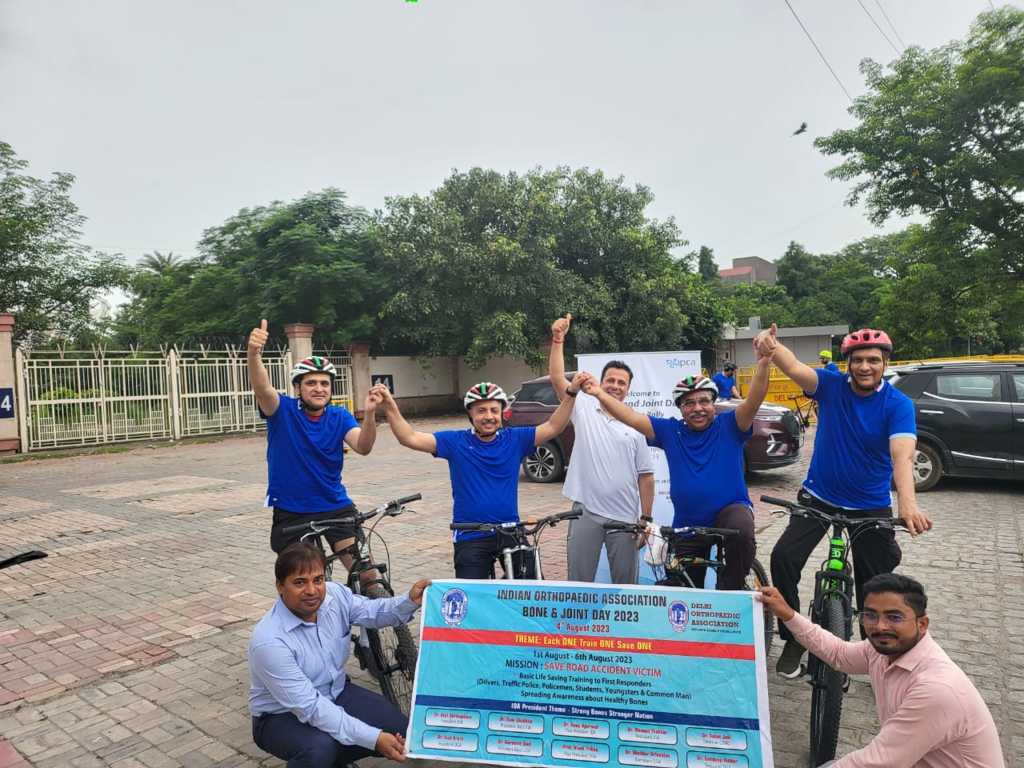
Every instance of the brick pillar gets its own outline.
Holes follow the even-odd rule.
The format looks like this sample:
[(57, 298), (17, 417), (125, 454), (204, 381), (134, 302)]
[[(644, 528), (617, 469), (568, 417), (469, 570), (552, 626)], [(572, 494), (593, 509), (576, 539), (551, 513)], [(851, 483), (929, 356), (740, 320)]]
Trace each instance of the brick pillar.
[(357, 418), (362, 418), (363, 412), (362, 406), (371, 385), (371, 378), (369, 354), (370, 346), (367, 342), (352, 342), (350, 353), (352, 362), (352, 389), (353, 407)]
[(312, 338), (315, 325), (304, 323), (292, 323), (284, 326), (285, 333), (288, 339), (290, 352), (293, 365), (313, 354)]
[(14, 315), (0, 312), (0, 454), (18, 451), (21, 447), (18, 424), (18, 412), (15, 401), (16, 391), (16, 371), (13, 346)]

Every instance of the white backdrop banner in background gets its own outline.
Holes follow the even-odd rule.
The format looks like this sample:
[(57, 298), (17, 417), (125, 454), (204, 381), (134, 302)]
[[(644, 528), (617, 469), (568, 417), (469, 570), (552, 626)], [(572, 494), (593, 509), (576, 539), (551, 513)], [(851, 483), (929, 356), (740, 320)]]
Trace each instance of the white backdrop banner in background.
[[(679, 417), (679, 412), (672, 402), (672, 391), (676, 383), (687, 376), (701, 374), (700, 351), (676, 351), (671, 352), (615, 353), (597, 353), (577, 355), (577, 370), (589, 371), (598, 379), (606, 363), (615, 359), (626, 363), (634, 373), (625, 403), (635, 410), (657, 417)], [(663, 451), (651, 448), (655, 479), (655, 497), (653, 509), (656, 525), (671, 525), (673, 517), (673, 509), (669, 494), (669, 477), (667, 464)], [(598, 582), (611, 582), (606, 554), (603, 550), (596, 578)], [(657, 580), (653, 569), (641, 559), (640, 566), (640, 583), (649, 584)], [(708, 569), (709, 575), (714, 569)]]

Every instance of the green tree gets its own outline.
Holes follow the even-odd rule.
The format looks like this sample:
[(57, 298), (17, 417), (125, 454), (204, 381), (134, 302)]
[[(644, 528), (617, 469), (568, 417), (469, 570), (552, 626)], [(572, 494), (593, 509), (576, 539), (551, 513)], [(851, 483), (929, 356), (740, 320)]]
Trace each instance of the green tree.
[(821, 279), (824, 269), (821, 258), (809, 252), (801, 244), (791, 241), (782, 257), (776, 262), (778, 283), (785, 289), (790, 298), (797, 300), (813, 296), (819, 291)]
[(719, 271), (711, 248), (702, 245), (699, 250), (697, 257), (698, 273), (703, 280), (711, 282), (719, 280)]
[(50, 180), (42, 180), (23, 173), (28, 163), (19, 159), (9, 144), (0, 141), (0, 310), (16, 314), (15, 340), (22, 343), (42, 344), (53, 338), (74, 339), (87, 335), (93, 323), (89, 307), (110, 289), (124, 285), (128, 272), (118, 257), (94, 253), (78, 241), (84, 220), (69, 195), (75, 177), (66, 173), (55, 173)]
[(863, 198), (874, 222), (881, 223), (892, 214), (920, 213), (929, 218), (932, 235), (957, 246), (953, 251), (985, 249), (997, 269), (985, 279), (1013, 281), (1024, 278), (1024, 11), (1008, 6), (979, 16), (966, 39), (929, 51), (911, 47), (887, 69), (868, 58), (860, 65), (870, 91), (856, 100), (850, 111), (860, 121), (856, 127), (835, 132), (815, 142), (825, 154), (842, 156), (844, 161), (828, 173), (831, 177), (855, 182), (848, 200), (852, 205)]
[(137, 269), (132, 286), (135, 300), (117, 321), (122, 335), (148, 345), (214, 337), (242, 337), (260, 318), (267, 318), (274, 330), (289, 322), (315, 323), (323, 339), (337, 344), (372, 335), (375, 311), (387, 286), (379, 279), (372, 279), (374, 254), (367, 212), (348, 205), (341, 190), (327, 189), (288, 203), (277, 203), (241, 211), (220, 226), (206, 230), (199, 244), (200, 258), (168, 265), (160, 270)]
[(491, 355), (508, 354), (538, 360), (537, 347), (555, 316), (571, 311), (575, 317), (571, 341), (577, 350), (601, 349), (615, 351), (687, 345), (710, 346), (721, 325), (721, 304), (680, 261), (672, 259), (671, 249), (683, 244), (674, 222), (649, 220), (644, 213), (653, 198), (645, 186), (627, 187), (620, 178), (610, 180), (599, 171), (559, 169), (506, 175), (476, 167), (467, 172), (454, 172), (432, 195), (391, 198), (377, 226), (383, 268), (395, 279), (394, 292), (381, 311), (384, 343), (426, 354), (459, 354), (478, 364)]
[(154, 273), (159, 274), (178, 266), (185, 260), (184, 257), (177, 256), (172, 252), (164, 253), (154, 250), (153, 254), (145, 254), (140, 260), (138, 264), (139, 268), (146, 269)]

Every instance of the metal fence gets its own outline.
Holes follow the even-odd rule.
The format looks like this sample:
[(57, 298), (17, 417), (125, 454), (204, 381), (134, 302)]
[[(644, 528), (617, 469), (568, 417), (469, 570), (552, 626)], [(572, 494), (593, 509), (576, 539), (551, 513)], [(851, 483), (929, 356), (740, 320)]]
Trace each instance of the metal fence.
[[(150, 439), (166, 439), (263, 429), (266, 425), (259, 415), (249, 381), (244, 348), (150, 351), (69, 350), (16, 352), (20, 430), (29, 451)], [(289, 391), (288, 374), (292, 365), (288, 350), (265, 351), (263, 358), (273, 385), (281, 392)], [(346, 355), (332, 355), (340, 374), (335, 385), (335, 401), (351, 405), (351, 363)]]

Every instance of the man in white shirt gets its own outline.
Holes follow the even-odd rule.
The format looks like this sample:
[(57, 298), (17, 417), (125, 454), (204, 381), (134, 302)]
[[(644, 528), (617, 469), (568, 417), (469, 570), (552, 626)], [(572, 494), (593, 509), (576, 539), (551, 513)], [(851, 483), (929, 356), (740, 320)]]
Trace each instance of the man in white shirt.
[[(597, 399), (570, 385), (565, 376), (563, 345), (573, 316), (567, 315), (552, 323), (552, 342), (549, 360), (549, 373), (552, 385), (560, 401), (568, 397), (576, 398), (571, 417), (575, 432), (575, 441), (563, 492), (584, 515), (570, 523), (567, 544), (569, 580), (594, 582), (603, 544), (607, 552), (612, 582), (618, 584), (635, 584), (638, 577), (637, 539), (625, 533), (604, 530), (603, 523), (613, 521), (628, 522), (651, 521), (654, 495), (654, 476), (650, 451), (642, 434), (618, 421), (604, 411)], [(622, 402), (628, 393), (632, 378), (632, 370), (622, 361), (611, 361), (603, 368), (599, 387)]]

